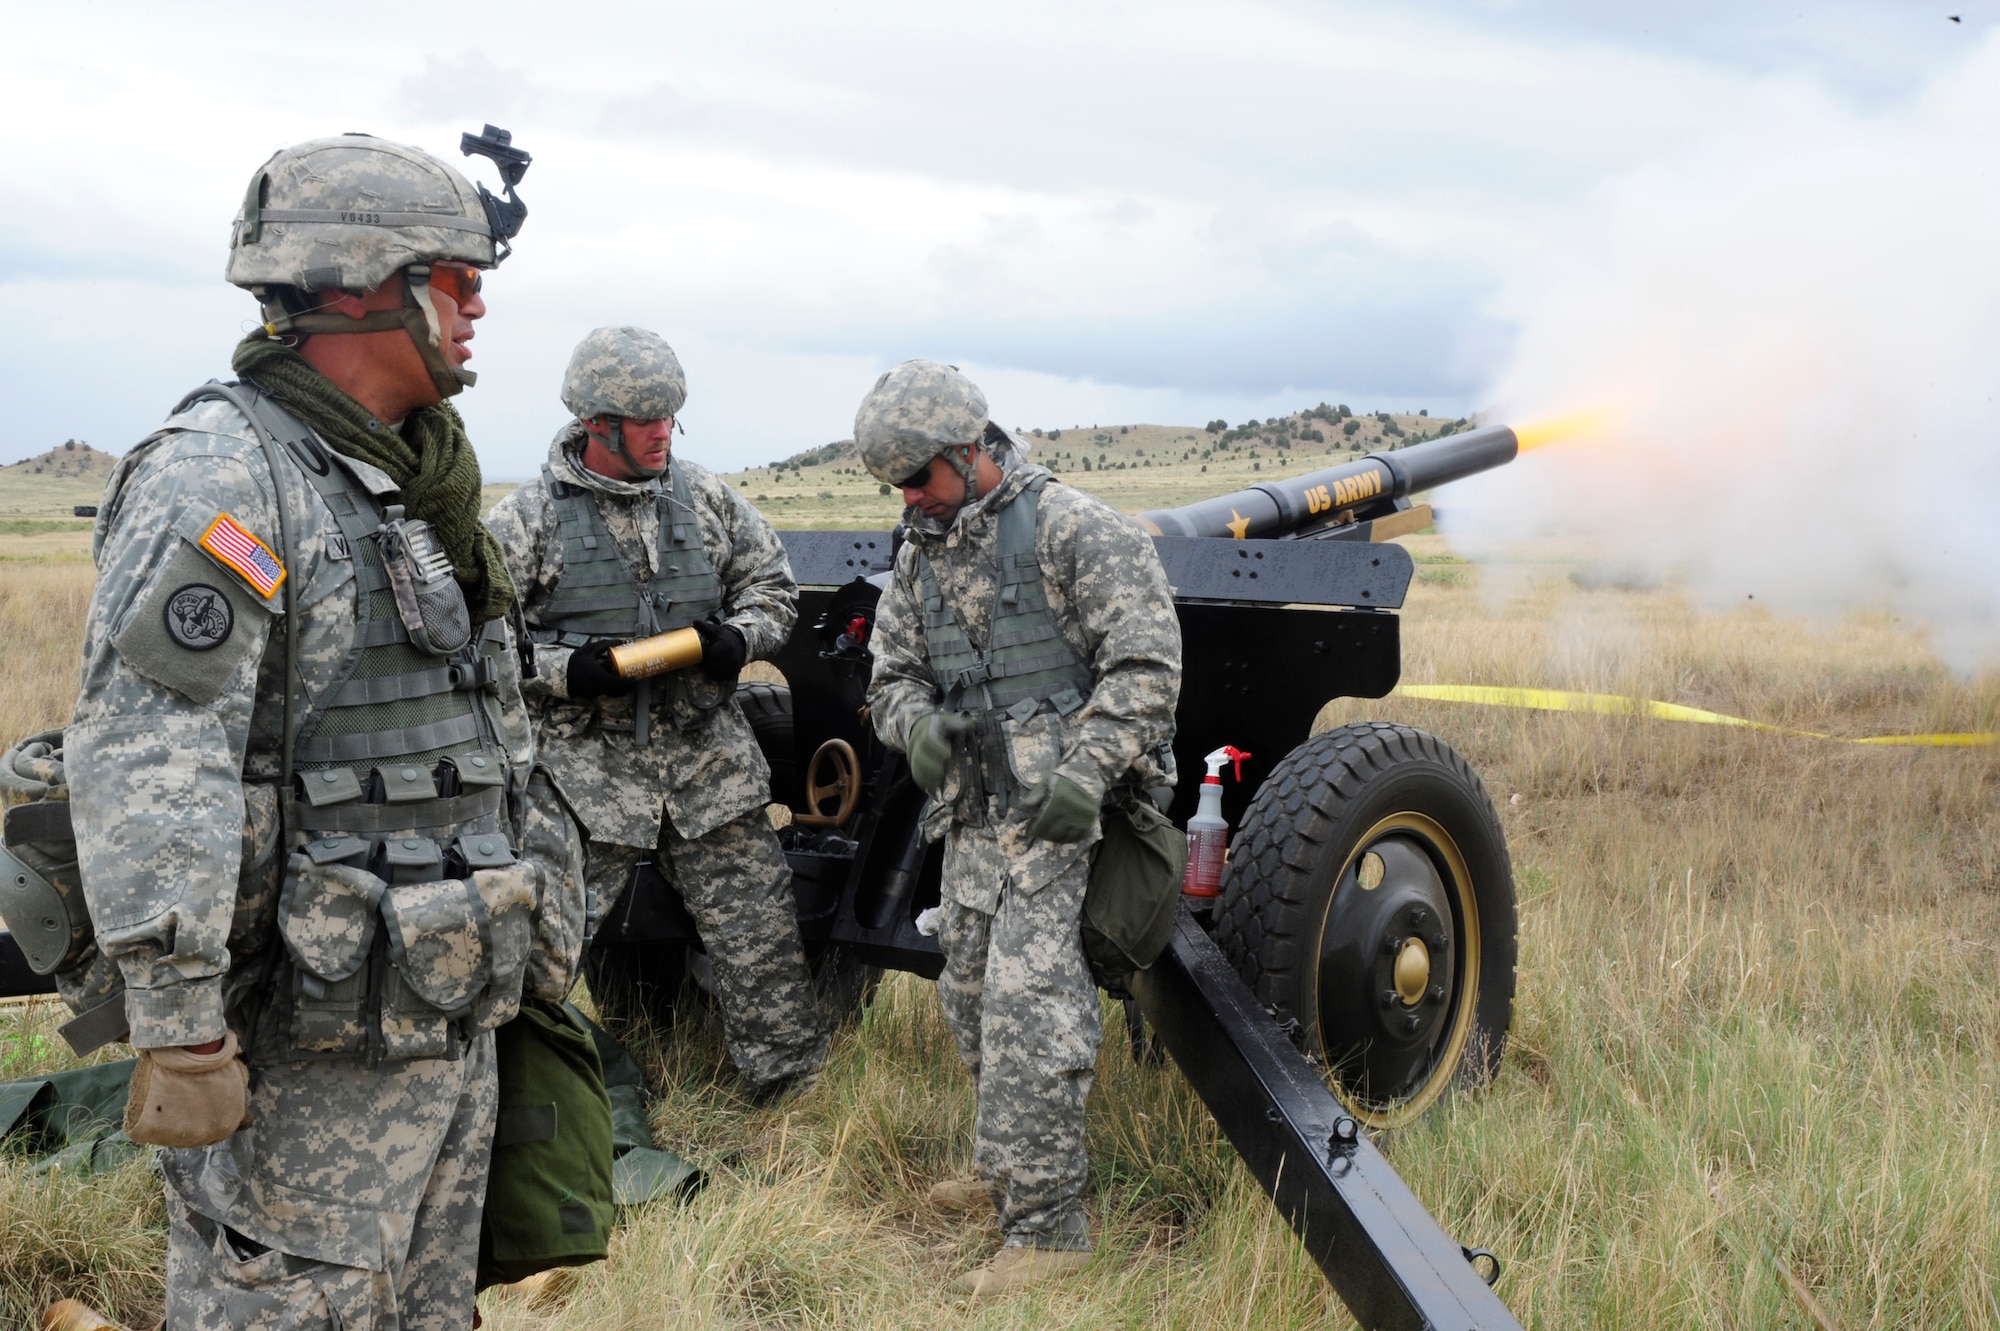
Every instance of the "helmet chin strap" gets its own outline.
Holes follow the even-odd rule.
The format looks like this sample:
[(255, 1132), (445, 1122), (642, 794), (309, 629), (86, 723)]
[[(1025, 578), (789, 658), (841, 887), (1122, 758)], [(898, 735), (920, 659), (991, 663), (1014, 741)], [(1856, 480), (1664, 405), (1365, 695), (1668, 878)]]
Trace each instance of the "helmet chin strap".
[(275, 338), (294, 333), (302, 336), (354, 334), (402, 329), (407, 332), (442, 398), (451, 398), (476, 382), (476, 372), (451, 365), (441, 348), (444, 338), (429, 282), (430, 265), (419, 263), (405, 269), (404, 303), (400, 309), (370, 311), (357, 318), (314, 310), (293, 313), (274, 292), (262, 301), (266, 333)]
[[(435, 295), (430, 285), (430, 268), (428, 264), (414, 264), (406, 269), (405, 306), (400, 312), (404, 318), (404, 324), (442, 397), (449, 399), (476, 383), (476, 372), (452, 365), (443, 352), (444, 335), (435, 304)], [(422, 326), (411, 316), (413, 308), (420, 313)]]
[(965, 491), (961, 507), (974, 503), (977, 498), (977, 474), (974, 445), (955, 445), (940, 454), (959, 474), (964, 481)]
[(627, 466), (644, 478), (649, 479), (655, 478), (665, 473), (671, 460), (670, 453), (665, 463), (657, 468), (644, 465), (625, 448), (623, 431), (624, 417), (609, 413), (600, 413), (595, 419), (604, 424), (607, 432), (603, 440), (606, 449), (615, 456), (623, 459)]

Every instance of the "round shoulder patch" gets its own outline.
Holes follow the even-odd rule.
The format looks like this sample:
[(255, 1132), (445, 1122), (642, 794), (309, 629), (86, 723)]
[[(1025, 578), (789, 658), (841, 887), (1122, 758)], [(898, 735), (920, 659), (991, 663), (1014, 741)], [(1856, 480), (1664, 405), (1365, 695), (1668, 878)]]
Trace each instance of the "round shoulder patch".
[(234, 623), (234, 609), (225, 594), (213, 585), (190, 583), (175, 590), (167, 599), (164, 610), (164, 622), (167, 633), (180, 646), (195, 651), (206, 651), (221, 645), (230, 637)]

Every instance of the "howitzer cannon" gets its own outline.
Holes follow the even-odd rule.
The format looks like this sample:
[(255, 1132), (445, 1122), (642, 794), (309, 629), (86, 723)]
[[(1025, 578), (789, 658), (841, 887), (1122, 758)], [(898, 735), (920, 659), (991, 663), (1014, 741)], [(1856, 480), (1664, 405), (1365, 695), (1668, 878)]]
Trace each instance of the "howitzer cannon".
[[(1480, 1083), (1497, 1068), (1511, 1013), (1516, 934), (1512, 873), (1497, 817), (1475, 774), (1446, 744), (1406, 726), (1362, 725), (1309, 734), (1330, 698), (1385, 696), (1400, 677), (1399, 608), (1414, 570), (1409, 553), (1382, 540), (1429, 523), (1414, 494), (1512, 459), (1514, 432), (1494, 426), (1144, 516), (1173, 587), (1186, 647), (1174, 753), (1182, 779), (1169, 812), (1181, 823), (1193, 812), (1201, 755), (1227, 742), (1257, 755), (1224, 799), (1235, 834), (1229, 871), (1212, 912), (1184, 912), (1168, 952), (1136, 981), (1127, 1021), (1150, 1025), (1364, 1327), (1514, 1327), (1462, 1247), (1445, 1236), (1362, 1131), (1408, 1122), (1457, 1082)], [(937, 976), (943, 956), (916, 920), (940, 898), (941, 848), (917, 835), (923, 799), (900, 755), (877, 742), (863, 714), (874, 610), (894, 556), (891, 532), (783, 532), (801, 594), (800, 628), (774, 662), (787, 685), (747, 684), (738, 693), (773, 767), (773, 797), (795, 811), (781, 838), (792, 867), (802, 933), (821, 984), (859, 1004), (883, 967)], [(677, 998), (701, 970), (696, 931), (670, 887), (646, 864), (607, 918), (586, 964), (600, 1005), (672, 1021)]]
[[(1448, 1238), (1371, 1144), (1364, 1129), (1393, 1127), (1420, 1114), (1456, 1082), (1479, 1084), (1497, 1068), (1512, 1009), (1516, 928), (1511, 867), (1495, 811), (1473, 771), (1443, 742), (1408, 727), (1366, 723), (1311, 734), (1314, 718), (1333, 697), (1384, 697), (1400, 677), (1399, 609), (1414, 569), (1407, 551), (1381, 542), (1429, 522), (1416, 493), (1511, 460), (1517, 439), (1506, 427), (1489, 427), (1142, 517), (1173, 585), (1186, 648), (1174, 755), (1183, 778), (1169, 812), (1180, 823), (1194, 810), (1201, 755), (1227, 742), (1256, 755), (1224, 802), (1236, 831), (1228, 870), (1212, 910), (1183, 910), (1167, 953), (1134, 980), (1128, 1024), (1150, 1027), (1365, 1328), (1492, 1328), (1518, 1325), (1487, 1285), (1499, 1263)], [(743, 684), (738, 695), (772, 767), (772, 797), (794, 811), (781, 836), (792, 869), (799, 922), (817, 978), (836, 1003), (859, 1007), (884, 967), (936, 977), (943, 955), (916, 922), (940, 898), (941, 850), (918, 833), (923, 798), (900, 755), (877, 742), (863, 712), (875, 608), (894, 556), (891, 532), (784, 532), (801, 595), (800, 627), (774, 662), (786, 684)], [(640, 864), (585, 957), (588, 978), (602, 1010), (670, 1022), (705, 969), (698, 932), (676, 893), (650, 864)], [(0, 993), (43, 988), (0, 934)]]

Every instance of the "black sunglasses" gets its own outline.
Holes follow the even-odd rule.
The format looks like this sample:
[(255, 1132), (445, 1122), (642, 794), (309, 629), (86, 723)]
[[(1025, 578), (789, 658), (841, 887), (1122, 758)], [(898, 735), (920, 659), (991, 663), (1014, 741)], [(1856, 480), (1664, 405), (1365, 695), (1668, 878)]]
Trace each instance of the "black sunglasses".
[(898, 488), (921, 488), (928, 484), (935, 463), (927, 463), (917, 471), (897, 483)]

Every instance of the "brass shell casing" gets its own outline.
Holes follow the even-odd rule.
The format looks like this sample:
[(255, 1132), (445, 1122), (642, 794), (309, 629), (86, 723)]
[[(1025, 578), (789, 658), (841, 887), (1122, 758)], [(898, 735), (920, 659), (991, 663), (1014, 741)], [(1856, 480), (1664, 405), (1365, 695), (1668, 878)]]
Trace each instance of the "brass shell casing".
[(107, 1319), (87, 1305), (73, 1299), (63, 1299), (51, 1305), (45, 1312), (41, 1321), (42, 1331), (123, 1331), (123, 1328)]
[(638, 679), (663, 674), (698, 664), (703, 656), (700, 635), (692, 628), (683, 628), (610, 648), (611, 664), (623, 678)]

